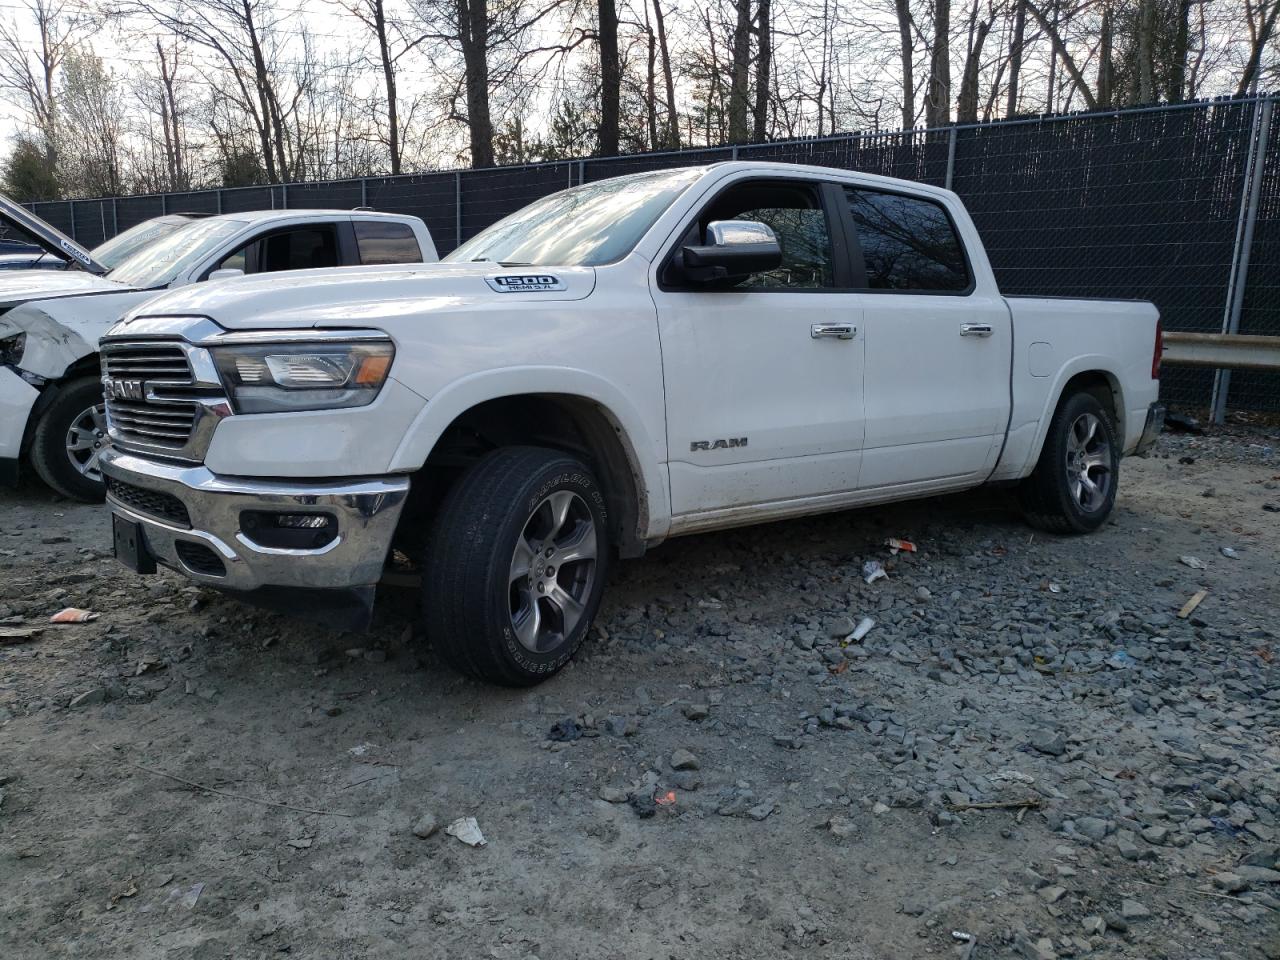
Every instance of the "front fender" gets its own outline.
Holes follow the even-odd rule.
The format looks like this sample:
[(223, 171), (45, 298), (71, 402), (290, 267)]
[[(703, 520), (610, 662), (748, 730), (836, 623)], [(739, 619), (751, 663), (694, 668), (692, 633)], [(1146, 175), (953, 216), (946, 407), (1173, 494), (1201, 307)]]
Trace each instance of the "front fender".
[(455, 380), (431, 396), (407, 431), (390, 464), (391, 472), (406, 472), (421, 469), (435, 445), (450, 424), (469, 409), (487, 401), (522, 395), (557, 395), (587, 399), (599, 405), (614, 424), (638, 482), (638, 495), (643, 499), (640, 515), (649, 517), (645, 537), (655, 540), (665, 536), (670, 524), (670, 509), (665, 464), (665, 440), (651, 436), (639, 411), (623, 393), (603, 378), (579, 369), (554, 366), (520, 366), (480, 372)]

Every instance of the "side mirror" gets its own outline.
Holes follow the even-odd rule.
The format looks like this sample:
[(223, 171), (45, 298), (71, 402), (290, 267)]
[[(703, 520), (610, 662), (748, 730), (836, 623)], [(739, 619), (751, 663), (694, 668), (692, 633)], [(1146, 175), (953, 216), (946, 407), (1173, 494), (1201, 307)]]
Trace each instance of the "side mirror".
[(707, 226), (708, 243), (704, 245), (687, 245), (682, 248), (683, 273), (689, 280), (700, 283), (743, 278), (751, 274), (775, 269), (780, 266), (782, 254), (777, 238), (770, 227), (760, 221), (713, 221)]
[(243, 276), (244, 270), (237, 268), (223, 268), (211, 272), (207, 279), (210, 281), (230, 279)]

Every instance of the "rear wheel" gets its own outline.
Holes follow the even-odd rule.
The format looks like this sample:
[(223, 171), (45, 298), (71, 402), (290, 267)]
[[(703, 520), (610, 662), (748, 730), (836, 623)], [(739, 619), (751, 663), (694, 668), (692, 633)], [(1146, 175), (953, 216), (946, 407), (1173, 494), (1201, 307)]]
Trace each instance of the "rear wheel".
[(581, 644), (597, 610), (603, 591), (608, 555), (607, 517), (604, 497), (589, 468), (576, 458), (542, 447), (508, 447), (490, 453), (459, 479), (444, 501), (423, 564), (423, 612), (429, 639), (446, 663), (471, 676), (507, 686), (531, 685), (549, 677), (564, 665)]
[(1095, 393), (1079, 392), (1064, 398), (1055, 412), (1034, 473), (1022, 484), (1020, 492), (1028, 520), (1036, 526), (1054, 533), (1075, 534), (1091, 532), (1099, 528), (1109, 517), (1115, 501), (1119, 470), (1120, 449), (1111, 413)]
[(60, 388), (57, 396), (41, 416), (35, 427), (30, 450), (31, 464), (42, 480), (57, 492), (67, 497), (88, 502), (97, 502), (104, 498), (105, 488), (99, 466), (99, 457), (107, 442), (105, 412), (101, 381), (95, 378), (82, 378), (71, 382)]

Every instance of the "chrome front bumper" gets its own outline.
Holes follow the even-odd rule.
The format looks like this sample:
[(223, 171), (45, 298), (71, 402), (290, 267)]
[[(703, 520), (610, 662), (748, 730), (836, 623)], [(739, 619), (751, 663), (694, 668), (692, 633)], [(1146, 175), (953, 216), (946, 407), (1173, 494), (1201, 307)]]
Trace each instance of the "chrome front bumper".
[[(242, 592), (272, 587), (328, 589), (371, 586), (379, 580), (409, 487), (409, 478), (400, 476), (299, 483), (219, 477), (204, 467), (172, 465), (108, 448), (99, 460), (105, 477), (145, 492), (132, 491), (130, 504), (109, 490), (107, 500), (112, 513), (140, 524), (149, 550), (160, 563), (206, 585)], [(242, 511), (327, 513), (337, 519), (337, 536), (317, 549), (270, 547), (256, 542), (241, 528)], [(178, 547), (184, 543), (206, 548), (222, 562), (223, 574), (207, 572), (208, 564), (191, 565), (192, 549)], [(174, 514), (180, 513), (172, 497), (185, 509), (187, 524)], [(168, 508), (170, 516), (157, 515)]]
[(1134, 453), (1140, 456), (1152, 448), (1163, 429), (1166, 411), (1165, 404), (1158, 402), (1153, 402), (1149, 407), (1143, 431)]

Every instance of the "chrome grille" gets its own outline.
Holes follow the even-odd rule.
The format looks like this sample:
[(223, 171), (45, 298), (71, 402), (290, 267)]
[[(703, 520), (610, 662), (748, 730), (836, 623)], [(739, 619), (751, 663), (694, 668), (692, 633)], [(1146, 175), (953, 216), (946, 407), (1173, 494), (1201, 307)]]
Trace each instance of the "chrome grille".
[[(185, 447), (193, 431), (198, 409), (198, 399), (192, 371), (185, 351), (179, 345), (160, 342), (104, 343), (101, 352), (108, 421), (113, 438), (125, 445), (132, 444), (179, 450)], [(122, 387), (113, 390), (113, 383)]]

